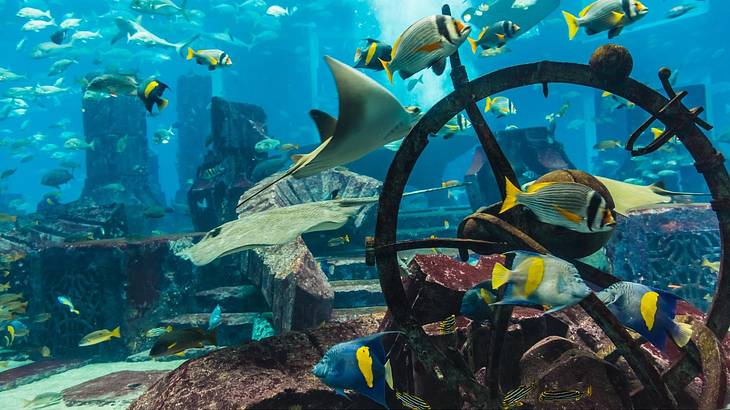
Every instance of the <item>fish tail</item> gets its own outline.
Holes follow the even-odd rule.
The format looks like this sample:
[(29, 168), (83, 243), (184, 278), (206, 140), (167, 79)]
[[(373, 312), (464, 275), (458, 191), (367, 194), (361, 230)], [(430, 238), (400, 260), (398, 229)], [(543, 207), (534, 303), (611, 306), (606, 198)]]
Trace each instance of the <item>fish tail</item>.
[(501, 214), (507, 211), (512, 208), (518, 204), (518, 200), (521, 193), (520, 189), (513, 184), (509, 178), (505, 178), (505, 185), (506, 195), (499, 213)]
[(492, 97), (487, 97), (486, 102), (485, 108), (484, 112), (489, 112), (491, 109), (493, 102), (494, 101), (490, 98)]
[(573, 40), (579, 30), (578, 17), (575, 16), (563, 10), (564, 17), (569, 30), (569, 40)]
[(187, 8), (187, 0), (183, 0), (180, 6), (180, 11), (183, 16), (188, 22), (191, 21), (188, 9)]
[(120, 338), (121, 337), (120, 330), (120, 326), (117, 326), (117, 327), (113, 329), (110, 335), (112, 337)]
[(702, 262), (702, 266), (704, 267), (708, 267), (710, 266), (710, 262), (707, 258), (703, 258)]
[(497, 289), (509, 281), (510, 276), (512, 272), (507, 268), (498, 262), (494, 267), (492, 274), (492, 288)]
[(687, 345), (691, 338), (693, 333), (693, 329), (691, 325), (685, 323), (675, 322), (676, 326), (671, 333), (672, 338), (679, 347), (683, 347)]
[(390, 361), (390, 359), (388, 359), (385, 364), (384, 367), (385, 372), (384, 376), (386, 383), (390, 388), (392, 390), (394, 389), (394, 385), (393, 378), (392, 369)]
[(194, 56), (194, 50), (192, 48), (188, 47), (187, 51), (186, 60), (191, 60)]
[(470, 37), (467, 37), (468, 42), (470, 43), (471, 49), (473, 54), (477, 54), (476, 53), (478, 45), (478, 41)]
[(79, 315), (80, 315), (80, 311), (76, 309), (71, 309), (71, 312), (76, 314)]
[(169, 102), (169, 100), (164, 98), (160, 98), (158, 102), (157, 100), (158, 111), (162, 111), (168, 106)]
[(390, 66), (391, 62), (388, 62), (381, 59), (379, 59), (383, 67), (386, 72), (388, 79), (391, 84), (393, 84), (393, 73), (390, 68)]
[(655, 139), (659, 138), (664, 132), (664, 131), (658, 128), (655, 127), (650, 129)]

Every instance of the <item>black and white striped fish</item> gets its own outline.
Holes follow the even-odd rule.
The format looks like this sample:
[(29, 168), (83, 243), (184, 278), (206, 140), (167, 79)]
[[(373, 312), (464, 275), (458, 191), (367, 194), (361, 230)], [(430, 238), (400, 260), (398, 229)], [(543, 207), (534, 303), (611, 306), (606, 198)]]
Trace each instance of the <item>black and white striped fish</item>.
[(524, 205), (543, 223), (565, 227), (574, 231), (586, 233), (612, 230), (616, 223), (612, 213), (602, 195), (585, 185), (576, 183), (536, 183), (529, 186), (527, 192), (523, 192), (507, 179), (506, 186), (507, 194), (499, 213), (503, 213), (517, 205)]
[(391, 55), (391, 61), (381, 61), (391, 83), (393, 82), (393, 73), (399, 72), (401, 78), (406, 79), (430, 66), (437, 75), (442, 74), (445, 69), (446, 59), (458, 49), (466, 40), (472, 28), (451, 16), (439, 15), (433, 15), (419, 20), (406, 29), (398, 38), (393, 45)]
[(415, 410), (430, 410), (431, 406), (425, 401), (419, 397), (403, 392), (396, 392), (396, 397), (402, 404), (404, 408)]
[(503, 398), (502, 403), (502, 409), (507, 410), (524, 406), (523, 400), (535, 389), (535, 383), (528, 385), (521, 385), (507, 392)]
[(573, 401), (577, 401), (592, 395), (592, 386), (588, 386), (585, 390), (566, 390), (548, 391), (544, 391), (540, 394), (539, 399), (542, 402), (550, 402)]
[(437, 333), (441, 335), (447, 335), (452, 334), (456, 332), (456, 319), (455, 315), (451, 315), (442, 321), (436, 323), (438, 328)]

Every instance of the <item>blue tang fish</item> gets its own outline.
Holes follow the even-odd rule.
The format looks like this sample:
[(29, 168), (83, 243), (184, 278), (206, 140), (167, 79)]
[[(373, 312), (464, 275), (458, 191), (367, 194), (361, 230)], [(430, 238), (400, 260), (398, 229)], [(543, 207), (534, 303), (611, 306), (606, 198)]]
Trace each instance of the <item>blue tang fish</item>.
[(217, 327), (221, 324), (222, 318), (222, 310), (220, 306), (221, 305), (217, 305), (211, 313), (209, 318), (209, 322), (208, 331), (209, 331)]
[(640, 334), (655, 346), (663, 350), (666, 346), (667, 336), (671, 336), (679, 347), (685, 346), (690, 340), (692, 333), (692, 327), (688, 324), (676, 322), (675, 318), (677, 301), (681, 298), (673, 294), (637, 283), (621, 281), (597, 293), (599, 298), (625, 326)]
[(392, 375), (389, 360), (387, 360), (381, 338), (386, 334), (398, 332), (385, 332), (371, 335), (338, 344), (329, 349), (312, 370), (313, 374), (338, 393), (345, 396), (344, 389), (353, 390), (388, 408), (386, 400), (386, 384), (393, 390)]
[(578, 303), (591, 293), (591, 289), (587, 286), (580, 276), (577, 269), (570, 263), (554, 256), (521, 251), (508, 253), (515, 255), (511, 270), (498, 263), (494, 267), (492, 274), (492, 286), (495, 290), (506, 284), (508, 285), (503, 299), (493, 304), (525, 305), (551, 306), (547, 313), (554, 312)]

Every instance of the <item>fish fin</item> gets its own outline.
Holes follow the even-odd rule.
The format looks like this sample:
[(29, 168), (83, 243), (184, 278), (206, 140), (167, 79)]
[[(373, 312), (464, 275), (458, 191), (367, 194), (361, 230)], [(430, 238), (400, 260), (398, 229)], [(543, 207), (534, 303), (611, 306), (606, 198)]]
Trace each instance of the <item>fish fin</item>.
[(499, 213), (501, 214), (516, 206), (518, 203), (518, 198), (522, 193), (519, 188), (515, 186), (509, 178), (505, 178), (505, 183), (506, 195)]
[(640, 305), (640, 311), (645, 325), (650, 332), (653, 329), (656, 317), (658, 305), (659, 294), (654, 291), (645, 293), (641, 298)]
[(608, 97), (612, 95), (612, 93), (608, 91), (603, 91), (603, 93), (601, 95), (603, 98)]
[(611, 16), (611, 23), (614, 25), (618, 24), (625, 16), (625, 13), (620, 12), (612, 11)]
[(446, 66), (446, 58), (442, 58), (433, 63), (431, 66), (432, 71), (438, 76), (442, 75), (445, 70)]
[(165, 327), (165, 329), (167, 332), (171, 332), (173, 329), (174, 328), (170, 325), (169, 325)]
[(312, 119), (317, 127), (320, 138), (320, 142), (323, 142), (334, 135), (337, 123), (337, 119), (326, 113), (320, 110), (312, 109), (309, 114)]
[(569, 30), (569, 40), (573, 40), (577, 34), (579, 30), (579, 25), (577, 17), (563, 10), (564, 17)]
[(353, 400), (346, 395), (343, 388), (334, 388), (336, 394), (340, 395), (348, 399), (349, 400)]
[(530, 185), (527, 189), (527, 193), (532, 193), (537, 192), (542, 189), (552, 185), (556, 183), (552, 182), (541, 182), (539, 183), (534, 183)]
[(162, 111), (168, 106), (169, 102), (169, 100), (164, 98), (159, 98), (161, 99), (157, 102), (158, 110), (158, 111)]
[(120, 326), (117, 326), (117, 327), (113, 329), (110, 335), (110, 337), (114, 337), (119, 338), (121, 337), (120, 330)]
[(489, 112), (491, 109), (493, 103), (493, 99), (490, 98), (492, 97), (487, 97), (486, 100), (485, 104), (485, 108), (484, 112)]
[(584, 17), (589, 11), (592, 7), (593, 7), (594, 3), (591, 3), (579, 12), (578, 16), (580, 17)]
[(496, 36), (497, 36), (499, 40), (504, 41), (506, 37), (504, 34), (501, 34), (497, 33)]
[(392, 391), (394, 389), (394, 385), (393, 378), (392, 369), (390, 361), (390, 359), (388, 359), (384, 365), (385, 375), (384, 375), (386, 383)]
[(441, 41), (437, 41), (432, 43), (426, 44), (416, 49), (416, 51), (425, 52), (430, 52), (435, 51), (441, 48), (442, 48), (442, 46)]
[(195, 54), (193, 49), (189, 47), (188, 47), (187, 51), (186, 60), (192, 60)]
[(470, 37), (468, 37), (467, 40), (470, 44), (471, 48), (473, 54), (476, 54), (477, 49), (478, 45), (478, 41)]
[(393, 74), (390, 68), (390, 66), (391, 62), (385, 61), (381, 59), (379, 59), (386, 73), (388, 79), (391, 84), (393, 84)]
[(623, 26), (619, 26), (611, 29), (608, 33), (608, 38), (611, 39), (616, 37), (620, 34), (623, 29)]
[(71, 309), (71, 312), (76, 314), (79, 315), (80, 315), (80, 311), (76, 309)]
[(175, 353), (174, 356), (183, 357), (185, 357), (185, 351), (180, 351), (182, 352)]
[(576, 224), (580, 224), (583, 220), (584, 218), (577, 214), (561, 207), (557, 205), (553, 205), (553, 206), (557, 212), (567, 220)]
[(693, 333), (693, 329), (691, 325), (686, 323), (675, 322), (676, 326), (671, 334), (672, 338), (679, 347), (683, 347), (687, 345), (691, 339)]
[(492, 289), (499, 289), (503, 285), (509, 281), (510, 276), (512, 272), (507, 268), (503, 265), (499, 263), (496, 263), (493, 269), (492, 274)]
[(652, 133), (654, 138), (655, 139), (659, 138), (664, 132), (664, 131), (658, 128), (654, 127), (650, 129)]
[(362, 51), (360, 47), (359, 47), (357, 48), (356, 48), (354, 56), (354, 64), (357, 64), (359, 61), (362, 55)]

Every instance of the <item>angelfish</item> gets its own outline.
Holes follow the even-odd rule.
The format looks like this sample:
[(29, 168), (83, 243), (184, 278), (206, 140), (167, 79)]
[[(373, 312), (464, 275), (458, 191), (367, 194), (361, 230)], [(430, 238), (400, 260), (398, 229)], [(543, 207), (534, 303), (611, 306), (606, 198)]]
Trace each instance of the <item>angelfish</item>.
[(377, 71), (381, 71), (384, 69), (380, 60), (390, 61), (392, 49), (392, 46), (375, 39), (369, 38), (365, 40), (367, 44), (366, 47), (362, 48), (358, 47), (355, 52), (354, 58), (355, 68), (365, 68)]
[(506, 284), (507, 286), (503, 299), (493, 304), (550, 306), (548, 314), (578, 303), (591, 293), (591, 290), (582, 279), (574, 265), (564, 260), (553, 256), (521, 251), (508, 253), (514, 255), (511, 270), (499, 263), (495, 264), (492, 274), (492, 288), (495, 290)]
[(152, 114), (153, 107), (157, 105), (159, 113), (166, 108), (169, 102), (169, 101), (161, 96), (169, 86), (157, 80), (152, 79), (145, 84), (138, 91), (138, 96), (143, 102), (148, 112)]
[(501, 207), (500, 214), (505, 212), (518, 205), (524, 205), (543, 223), (564, 227), (571, 230), (584, 233), (608, 231), (614, 229), (616, 223), (611, 210), (602, 195), (586, 185), (569, 182), (546, 182), (534, 183), (528, 187), (527, 192), (523, 192), (508, 179), (506, 179), (506, 197)]
[(461, 21), (450, 16), (440, 15), (433, 15), (419, 20), (414, 23), (403, 32), (394, 43), (391, 54), (391, 61), (380, 60), (391, 84), (393, 81), (393, 74), (398, 71), (402, 79), (406, 79), (427, 68), (431, 67), (435, 74), (440, 75), (444, 72), (447, 58), (453, 54), (466, 40), (472, 29)]
[(640, 334), (659, 349), (664, 350), (666, 343), (667, 336), (671, 336), (679, 347), (685, 346), (689, 341), (692, 335), (692, 327), (688, 324), (675, 321), (676, 307), (679, 297), (671, 293), (649, 287), (638, 283), (623, 281), (615, 284), (597, 293), (598, 297), (625, 326)]

